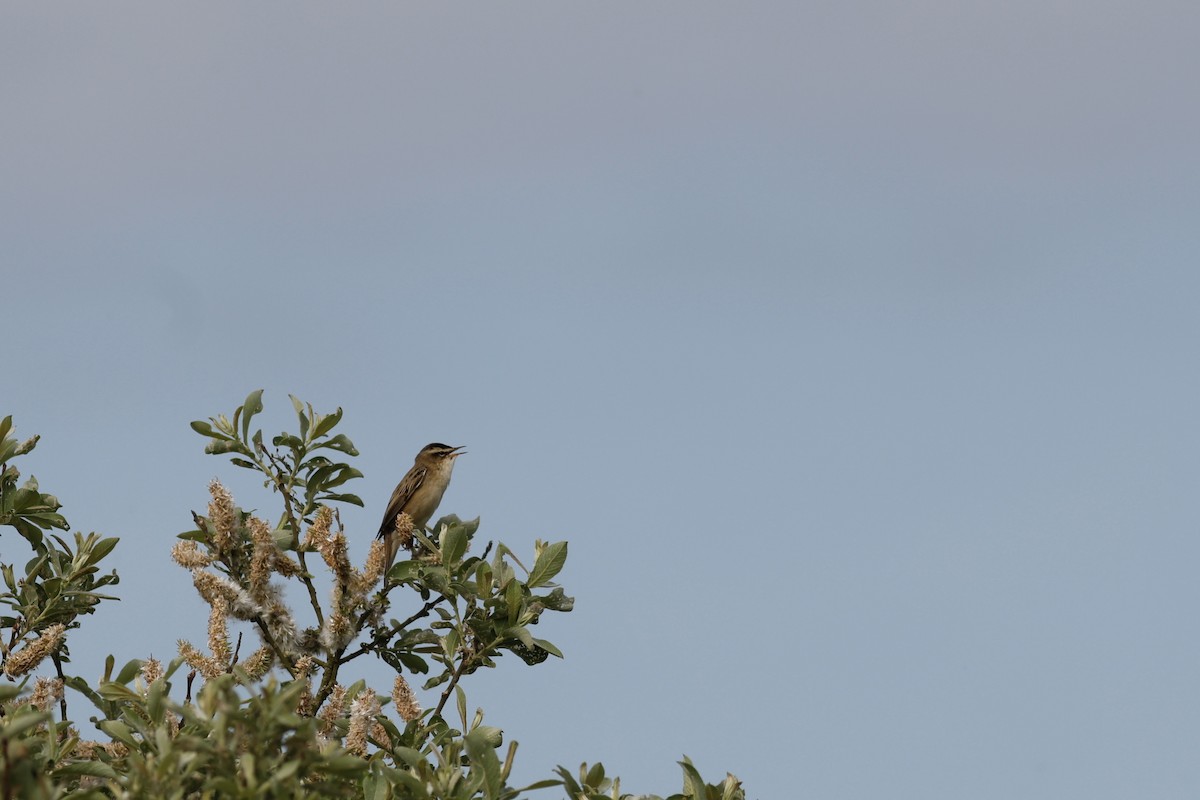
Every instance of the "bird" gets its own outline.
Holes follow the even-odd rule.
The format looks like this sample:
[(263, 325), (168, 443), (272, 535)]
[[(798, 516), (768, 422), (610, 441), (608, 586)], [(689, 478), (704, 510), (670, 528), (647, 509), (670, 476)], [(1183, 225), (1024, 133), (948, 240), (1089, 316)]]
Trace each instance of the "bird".
[(403, 512), (411, 518), (413, 529), (422, 531), (438, 507), (450, 481), (455, 459), (464, 454), (462, 446), (454, 447), (435, 442), (427, 445), (417, 454), (412, 467), (401, 480), (393, 492), (379, 529), (378, 538), (383, 539), (386, 550), (386, 568), (390, 568), (394, 562), (399, 549), (401, 536), (396, 535), (397, 518)]

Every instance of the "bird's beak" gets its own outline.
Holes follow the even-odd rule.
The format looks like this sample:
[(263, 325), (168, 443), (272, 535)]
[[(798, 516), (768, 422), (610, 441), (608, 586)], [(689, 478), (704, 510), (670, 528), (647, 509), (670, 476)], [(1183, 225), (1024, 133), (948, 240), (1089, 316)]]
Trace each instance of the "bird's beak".
[(460, 446), (453, 448), (451, 455), (452, 459), (467, 453), (462, 449), (466, 446)]

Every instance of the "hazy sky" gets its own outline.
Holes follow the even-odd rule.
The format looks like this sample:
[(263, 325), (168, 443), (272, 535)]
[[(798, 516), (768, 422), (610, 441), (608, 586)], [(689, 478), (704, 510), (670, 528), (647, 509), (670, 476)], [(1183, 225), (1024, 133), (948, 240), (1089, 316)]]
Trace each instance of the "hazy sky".
[[(74, 526), (118, 536), (119, 595), (70, 640), (78, 671), (93, 680), (105, 655), (174, 657), (176, 637), (203, 640), (207, 611), (168, 550), (219, 475), (246, 505), (276, 514), (270, 495), (203, 448), (187, 422), (234, 409), (251, 389), (266, 388), (268, 433), (292, 424), (288, 393), (347, 415), (342, 427), (361, 449), (363, 509), (344, 513), (357, 556), (362, 557), (391, 491), (421, 445), (434, 440), (468, 445), (442, 510), (484, 519), (480, 534), (529, 553), (534, 538), (569, 539), (572, 554), (561, 579), (578, 608), (539, 627), (567, 656), (532, 670), (511, 657), (467, 685), (469, 700), (520, 744), (519, 779), (546, 778), (554, 765), (602, 759), (630, 791), (676, 792), (684, 753), (712, 780), (734, 771), (758, 798), (1193, 798), (1200, 789), (1200, 591), (1197, 529), (1200, 143), (1200, 5), (1168, 2), (904, 3), (5, 3), (0, 31), (0, 341), (4, 346), (0, 411), (43, 442), (23, 466), (60, 497)], [(21, 539), (4, 534), (4, 559), (23, 561)]]

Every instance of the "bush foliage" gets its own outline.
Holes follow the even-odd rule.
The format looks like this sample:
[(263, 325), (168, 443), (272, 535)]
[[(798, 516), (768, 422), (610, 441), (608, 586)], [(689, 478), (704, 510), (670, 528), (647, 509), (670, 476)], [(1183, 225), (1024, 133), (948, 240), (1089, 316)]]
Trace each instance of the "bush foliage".
[[(350, 562), (338, 508), (363, 502), (345, 487), (362, 474), (347, 462), (358, 454), (350, 438), (335, 432), (342, 410), (323, 415), (293, 397), (298, 429), (266, 440), (252, 422), (263, 408), (261, 391), (254, 391), (233, 413), (191, 423), (211, 454), (228, 455), (231, 465), (256, 472), (278, 503), (279, 517), (269, 521), (242, 509), (218, 480), (209, 485), (210, 504), (168, 554), (190, 577), (210, 610), (205, 643), (179, 642), (179, 656), (168, 664), (134, 658), (118, 670), (111, 654), (97, 686), (70, 674), (69, 635), (100, 602), (114, 598), (100, 590), (118, 583), (117, 573), (99, 568), (119, 540), (70, 531), (56, 496), (42, 492), (32, 476), (22, 482), (15, 461), (35, 448), (38, 437), (18, 442), (9, 416), (0, 421), (0, 526), (11, 528), (2, 553), (11, 559), (21, 538), (31, 554), (24, 567), (0, 562), (4, 587), (0, 603), (0, 798), (191, 798), (332, 797), (449, 800), (520, 798), (542, 790), (572, 798), (629, 798), (599, 763), (566, 770), (526, 787), (508, 784), (518, 747), (468, 708), (463, 683), (509, 654), (532, 666), (562, 655), (554, 644), (532, 633), (544, 614), (570, 612), (575, 601), (554, 581), (567, 560), (567, 542), (537, 542), (527, 565), (503, 543), (477, 543), (479, 522), (446, 515), (428, 530), (413, 530), (407, 558), (386, 569), (382, 544), (375, 541), (361, 569)], [(743, 800), (743, 790), (734, 776), (708, 785), (685, 758), (683, 790), (671, 798)], [(392, 687), (379, 692), (354, 674), (364, 656), (378, 657), (396, 672)], [(434, 709), (419, 708), (412, 681), (438, 697)], [(231, 634), (231, 624), (254, 632), (254, 646)]]

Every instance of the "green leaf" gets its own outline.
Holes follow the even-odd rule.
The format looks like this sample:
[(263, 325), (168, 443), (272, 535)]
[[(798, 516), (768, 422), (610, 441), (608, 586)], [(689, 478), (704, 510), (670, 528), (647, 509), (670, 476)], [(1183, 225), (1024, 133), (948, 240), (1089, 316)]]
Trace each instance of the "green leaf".
[(140, 659), (132, 659), (121, 670), (116, 679), (116, 683), (127, 685), (141, 670), (145, 662)]
[(518, 621), (523, 599), (523, 592), (521, 583), (514, 579), (510, 580), (505, 590), (505, 597), (508, 614), (508, 622), (515, 623)]
[(111, 537), (100, 540), (92, 549), (88, 556), (86, 564), (90, 565), (95, 565), (111, 552), (115, 547), (119, 541), (119, 537)]
[(111, 682), (102, 683), (98, 689), (98, 693), (107, 700), (118, 702), (136, 701), (140, 700), (140, 695), (125, 685)]
[(416, 576), (421, 565), (417, 560), (399, 560), (388, 570), (388, 578), (392, 581), (396, 583), (404, 582), (410, 580)]
[(146, 696), (146, 707), (152, 721), (156, 724), (162, 723), (164, 718), (164, 697), (167, 687), (166, 681), (162, 680), (155, 680), (148, 688)]
[(502, 782), (500, 764), (493, 745), (491, 733), (481, 727), (466, 734), (463, 738), (471, 764), (472, 775), (478, 770), (482, 770), (484, 780), (485, 798), (499, 798)]
[(587, 785), (594, 788), (599, 788), (603, 783), (605, 775), (605, 771), (602, 762), (596, 762), (588, 771), (584, 780)]
[(358, 456), (359, 452), (348, 437), (343, 434), (339, 434), (316, 446), (318, 447), (327, 447), (347, 454), (351, 456)]
[[(535, 645), (529, 646), (519, 640), (505, 645), (510, 650), (527, 664), (532, 665), (536, 665), (545, 661), (549, 656), (549, 652), (540, 648)], [(531, 636), (529, 637), (530, 643), (534, 642)]]
[(241, 422), (242, 437), (243, 441), (248, 440), (250, 423), (253, 416), (263, 411), (263, 406), (261, 398), (264, 390), (260, 389), (251, 392), (247, 397), (245, 402), (242, 407), (243, 412)]
[(20, 734), (43, 723), (49, 718), (48, 714), (38, 712), (27, 711), (7, 719), (3, 727), (4, 736), (6, 741), (15, 740), (20, 740)]
[(466, 695), (461, 685), (455, 685), (456, 705), (464, 729), (468, 727), (467, 714), (467, 704)]
[(40, 435), (36, 435), (20, 443), (14, 450), (13, 455), (23, 455), (32, 451), (40, 439)]
[(229, 439), (230, 440), (212, 439), (204, 449), (205, 454), (211, 454), (218, 455), (232, 452), (236, 452), (249, 455), (249, 449), (240, 441)]
[(335, 427), (341, 420), (343, 413), (343, 409), (339, 406), (334, 413), (326, 415), (321, 415), (314, 429), (314, 438), (323, 436)]
[(472, 520), (463, 521), (455, 514), (449, 514), (440, 518), (434, 526), (434, 530), (438, 530), (444, 525), (450, 527), (461, 527), (469, 538), (474, 535), (480, 525), (480, 518), (478, 517)]
[(337, 474), (329, 479), (323, 484), (324, 488), (333, 488), (342, 484), (352, 479), (363, 477), (362, 473), (357, 469), (348, 465), (342, 464), (333, 465), (333, 469), (337, 470)]
[(388, 784), (381, 777), (373, 771), (364, 777), (362, 782), (363, 794), (363, 800), (386, 800), (390, 796)]
[(364, 507), (364, 503), (361, 498), (354, 494), (348, 493), (329, 493), (321, 496), (321, 499), (352, 504), (360, 507)]
[(118, 720), (102, 720), (97, 723), (98, 727), (106, 733), (134, 750), (138, 749), (138, 744), (132, 735), (132, 729), (125, 723)]
[(114, 780), (118, 778), (117, 772), (108, 764), (98, 761), (76, 761), (53, 770), (53, 776), (76, 777), (87, 776)]
[[(561, 777), (561, 783), (571, 797), (579, 797), (582, 793), (582, 788), (568, 769), (559, 765), (555, 771)], [(581, 768), (581, 773), (586, 766), (586, 762)]]
[(536, 646), (557, 657), (564, 658), (562, 652), (554, 645), (550, 642), (544, 639), (534, 638), (533, 641)]
[(563, 785), (563, 781), (554, 779), (543, 779), (528, 785), (519, 790), (519, 794), (523, 795), (527, 792), (545, 788), (549, 788)]
[(531, 588), (548, 584), (561, 570), (566, 563), (568, 543), (564, 541), (546, 545), (538, 556), (533, 569), (526, 583)]
[(301, 437), (306, 437), (309, 427), (309, 420), (304, 411), (304, 404), (297, 398), (294, 395), (288, 394), (299, 419)]
[(272, 538), (276, 545), (282, 550), (293, 550), (293, 535), (290, 530), (283, 528), (276, 528), (271, 533)]
[(294, 434), (284, 432), (272, 438), (272, 442), (276, 447), (284, 446), (294, 450), (299, 450), (304, 447), (304, 443), (302, 439)]
[(685, 756), (683, 761), (678, 762), (684, 773), (684, 796), (696, 800), (705, 800), (707, 797), (707, 792), (703, 779), (690, 760)]
[(209, 423), (197, 420), (190, 423), (190, 427), (195, 431), (201, 435), (213, 438), (221, 438), (218, 433), (214, 431)]
[(563, 587), (556, 587), (547, 595), (541, 596), (537, 598), (547, 609), (563, 612), (569, 612), (573, 610), (574, 602), (574, 597), (566, 596)]
[(396, 652), (395, 655), (403, 665), (413, 674), (427, 674), (429, 671), (429, 665), (424, 659), (417, 655), (409, 652)]
[(468, 538), (464, 528), (460, 525), (444, 529), (440, 537), (443, 565), (449, 569), (460, 560), (466, 551), (468, 543)]

